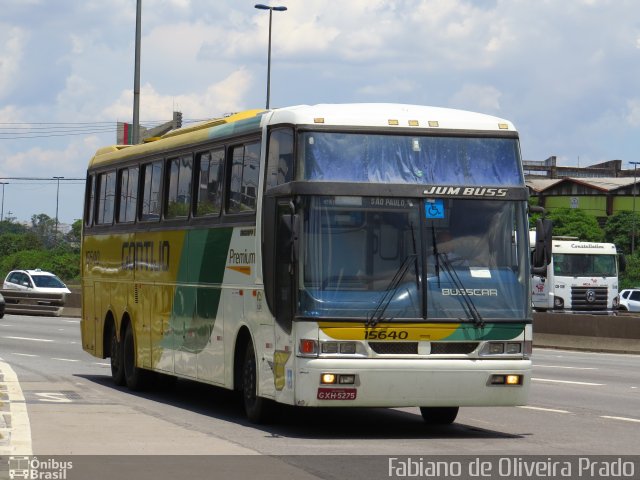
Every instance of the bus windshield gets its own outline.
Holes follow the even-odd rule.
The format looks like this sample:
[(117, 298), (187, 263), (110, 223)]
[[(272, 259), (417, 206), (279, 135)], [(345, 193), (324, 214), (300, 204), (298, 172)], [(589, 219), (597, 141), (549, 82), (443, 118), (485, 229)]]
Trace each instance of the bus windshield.
[(518, 143), (516, 138), (455, 137), (451, 136), (408, 136), (355, 133), (303, 132), (300, 140), (302, 159), (299, 178), (304, 180), (419, 184), (482, 186), (519, 186), (523, 184)]
[(304, 226), (301, 245), (298, 314), (303, 317), (346, 318), (360, 318), (374, 315), (385, 295), (384, 319), (439, 319), (472, 320), (469, 302), (484, 319), (502, 319), (525, 318), (528, 310), (526, 281), (528, 274), (527, 247), (516, 241), (526, 233), (526, 219), (522, 203), (501, 201), (452, 199), (436, 200), (443, 215), (430, 219), (428, 211), (433, 205), (427, 201), (406, 198), (342, 197), (308, 197), (304, 202)]
[(581, 276), (588, 276), (611, 277), (617, 275), (616, 266), (616, 255), (587, 254), (553, 254), (554, 273), (555, 275), (576, 277)]

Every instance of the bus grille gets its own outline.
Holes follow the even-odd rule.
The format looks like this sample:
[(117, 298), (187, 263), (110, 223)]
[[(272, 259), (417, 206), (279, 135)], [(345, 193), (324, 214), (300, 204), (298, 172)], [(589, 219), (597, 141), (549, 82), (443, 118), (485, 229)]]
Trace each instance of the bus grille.
[(599, 310), (606, 310), (607, 308), (608, 292), (607, 287), (572, 287), (571, 292), (571, 309), (574, 310), (590, 311)]
[[(369, 345), (374, 352), (378, 354), (393, 355), (418, 355), (418, 342), (369, 342)], [(442, 354), (469, 354), (475, 350), (478, 346), (478, 342), (431, 342), (431, 354), (435, 355)]]

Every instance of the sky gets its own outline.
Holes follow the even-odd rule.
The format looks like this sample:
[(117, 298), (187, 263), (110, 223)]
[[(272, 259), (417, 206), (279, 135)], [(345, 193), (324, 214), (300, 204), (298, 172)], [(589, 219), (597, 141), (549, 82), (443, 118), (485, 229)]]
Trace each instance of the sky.
[[(629, 162), (640, 161), (640, 18), (637, 0), (280, 0), (275, 3), (260, 0), (271, 6), (287, 6), (286, 12), (274, 12), (272, 22), (271, 107), (324, 103), (389, 102), (457, 108), (495, 115), (512, 121), (520, 132), (523, 159), (542, 160), (555, 155), (559, 164), (584, 166), (620, 158), (624, 168), (634, 168)], [(82, 217), (84, 181), (87, 163), (99, 147), (116, 143), (116, 121), (132, 122), (136, 0), (0, 0), (0, 182), (5, 182), (1, 214), (25, 222), (41, 212), (66, 224)], [(255, 9), (253, 0), (142, 0), (140, 122), (148, 127), (171, 119), (174, 110), (183, 112), (184, 123), (265, 106), (269, 12)]]

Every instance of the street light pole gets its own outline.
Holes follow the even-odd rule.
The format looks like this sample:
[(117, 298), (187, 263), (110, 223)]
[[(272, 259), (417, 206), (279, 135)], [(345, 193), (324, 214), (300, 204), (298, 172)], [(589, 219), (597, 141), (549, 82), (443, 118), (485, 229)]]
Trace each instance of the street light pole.
[(269, 109), (270, 103), (270, 81), (271, 59), (271, 43), (272, 21), (272, 11), (286, 11), (288, 7), (281, 6), (271, 7), (261, 4), (256, 4), (254, 8), (264, 10), (269, 10), (269, 25), (268, 48), (267, 82), (266, 103), (266, 109)]
[(56, 204), (56, 208), (55, 229), (55, 234), (57, 238), (58, 230), (58, 215), (59, 195), (59, 188), (60, 180), (66, 178), (62, 176), (55, 176), (52, 178), (57, 180), (57, 187)]
[(628, 162), (634, 165), (634, 172), (633, 195), (633, 201), (632, 230), (631, 255), (633, 256), (635, 250), (636, 220), (635, 222), (636, 212), (636, 176), (637, 166), (640, 162)]
[(9, 182), (0, 182), (1, 185), (2, 183), (2, 199), (0, 213), (0, 221), (3, 221), (4, 219), (4, 214), (3, 216), (4, 208), (4, 188), (6, 184), (9, 184)]

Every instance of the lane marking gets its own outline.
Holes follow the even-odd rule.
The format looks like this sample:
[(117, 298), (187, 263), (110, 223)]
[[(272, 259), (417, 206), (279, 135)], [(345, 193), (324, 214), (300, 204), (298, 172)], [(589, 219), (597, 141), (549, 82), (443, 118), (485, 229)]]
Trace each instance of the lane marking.
[(72, 400), (67, 397), (64, 393), (52, 392), (36, 392), (35, 395), (39, 397), (38, 400), (42, 402), (61, 403), (72, 403)]
[(52, 357), (52, 360), (55, 360), (69, 362), (79, 362), (79, 360), (75, 359), (70, 359), (60, 358)]
[(10, 436), (9, 445), (0, 447), (0, 455), (32, 455), (32, 443), (30, 422), (24, 396), (16, 374), (8, 363), (0, 361), (0, 371), (3, 377), (2, 383), (6, 385), (9, 405), (9, 414), (11, 418)]
[(532, 378), (532, 381), (548, 382), (552, 383), (571, 384), (575, 385), (594, 386), (605, 386), (605, 384), (586, 382), (571, 381), (540, 378)]
[(31, 354), (27, 354), (14, 352), (10, 354), (12, 354), (13, 355), (27, 357), (40, 357), (37, 355)]
[(111, 365), (110, 363), (100, 362), (94, 362), (94, 364), (99, 366), (110, 367)]
[(610, 416), (601, 416), (601, 418), (607, 419), (618, 420), (623, 421), (636, 423), (640, 423), (640, 419), (624, 417)]
[(62, 322), (77, 324), (81, 323), (80, 322), (79, 320), (65, 320)]
[(49, 339), (32, 338), (28, 337), (24, 337), (6, 336), (1, 337), (7, 339), (19, 340), (23, 340), (41, 342), (53, 342), (53, 340)]
[(571, 414), (572, 412), (564, 410), (539, 407), (529, 406), (519, 406), (518, 408), (534, 410), (539, 411), (551, 412), (554, 413)]
[(533, 364), (534, 368), (555, 368), (562, 369), (583, 370), (598, 370), (598, 368), (594, 367), (574, 367), (570, 366), (550, 365), (541, 365)]

